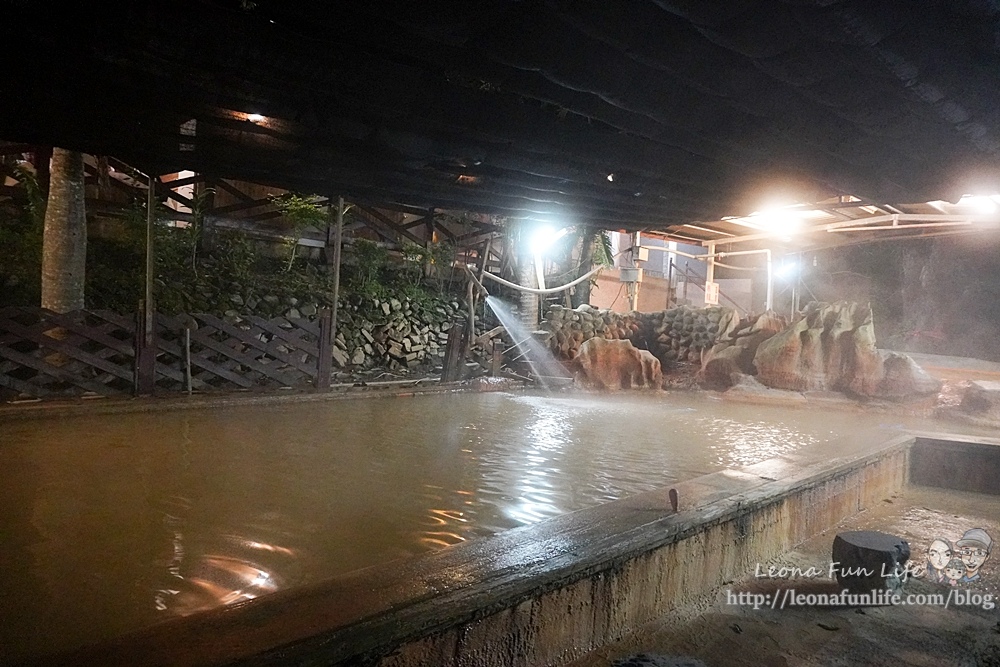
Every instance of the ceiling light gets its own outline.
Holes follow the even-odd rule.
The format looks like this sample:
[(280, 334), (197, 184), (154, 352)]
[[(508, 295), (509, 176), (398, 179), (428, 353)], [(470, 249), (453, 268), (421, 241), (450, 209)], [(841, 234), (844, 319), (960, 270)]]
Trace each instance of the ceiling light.
[(255, 113), (251, 113), (246, 115), (246, 120), (252, 123), (261, 123), (266, 120), (266, 117), (260, 114)]
[(747, 219), (754, 227), (786, 238), (799, 230), (802, 224), (805, 211), (794, 207), (782, 207), (752, 213)]
[(615, 174), (613, 173), (609, 173), (606, 177), (609, 182), (613, 182), (614, 180)]
[(957, 204), (963, 206), (967, 206), (975, 209), (977, 213), (985, 215), (991, 214), (997, 212), (998, 206), (995, 200), (996, 196), (992, 197), (979, 195), (963, 195)]
[(537, 256), (543, 255), (546, 251), (550, 249), (554, 243), (568, 232), (568, 227), (557, 231), (551, 226), (545, 225), (538, 228), (531, 237), (530, 242), (531, 251)]

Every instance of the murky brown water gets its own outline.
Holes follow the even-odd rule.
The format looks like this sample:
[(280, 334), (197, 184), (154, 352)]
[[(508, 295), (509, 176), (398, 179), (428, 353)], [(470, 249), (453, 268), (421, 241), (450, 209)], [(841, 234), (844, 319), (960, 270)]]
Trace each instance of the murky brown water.
[(0, 426), (0, 640), (5, 660), (75, 646), (184, 614), (461, 542), (724, 468), (755, 463), (791, 451), (821, 459), (860, 452), (903, 428), (898, 418), (867, 414), (751, 406), (685, 396), (547, 397), (498, 394), (467, 394), (199, 411), (16, 422)]

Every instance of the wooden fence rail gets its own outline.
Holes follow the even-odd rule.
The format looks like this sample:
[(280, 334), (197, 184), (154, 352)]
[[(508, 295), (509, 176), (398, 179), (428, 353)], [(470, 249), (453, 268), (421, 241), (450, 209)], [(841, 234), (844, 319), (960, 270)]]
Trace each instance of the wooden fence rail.
[[(144, 371), (136, 361), (136, 322), (142, 318), (103, 310), (84, 310), (61, 314), (40, 308), (9, 307), (0, 309), (0, 401), (88, 395), (109, 396), (135, 393), (138, 386), (152, 387), (155, 393), (181, 392), (187, 388), (187, 363), (190, 358), (190, 383), (196, 391), (276, 389), (284, 387), (329, 389), (330, 379), (329, 311), (324, 311), (318, 320), (248, 317), (223, 319), (209, 314), (171, 316), (155, 314), (153, 352), (156, 362)], [(140, 374), (153, 372), (152, 381)]]

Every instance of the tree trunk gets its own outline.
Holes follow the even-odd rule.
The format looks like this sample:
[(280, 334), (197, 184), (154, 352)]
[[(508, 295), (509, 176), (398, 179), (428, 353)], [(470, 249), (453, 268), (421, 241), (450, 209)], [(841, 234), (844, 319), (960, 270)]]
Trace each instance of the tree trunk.
[[(593, 269), (594, 246), (598, 241), (594, 234), (585, 232), (582, 239), (581, 256), (578, 271), (576, 277), (578, 278), (584, 275)], [(586, 280), (575, 286), (572, 298), (572, 304), (575, 309), (583, 304), (589, 304), (590, 300), (591, 286), (591, 280)]]
[[(529, 292), (519, 291), (519, 318), (523, 325), (530, 331), (535, 331), (538, 327), (538, 318), (539, 296)], [(537, 286), (534, 264), (530, 255), (524, 253), (518, 259), (518, 281), (522, 286), (533, 288)]]
[(87, 235), (85, 212), (84, 169), (83, 155), (78, 152), (55, 148), (53, 152), (48, 199), (44, 223), (42, 269), (42, 307), (58, 312), (66, 312), (84, 308), (84, 293)]

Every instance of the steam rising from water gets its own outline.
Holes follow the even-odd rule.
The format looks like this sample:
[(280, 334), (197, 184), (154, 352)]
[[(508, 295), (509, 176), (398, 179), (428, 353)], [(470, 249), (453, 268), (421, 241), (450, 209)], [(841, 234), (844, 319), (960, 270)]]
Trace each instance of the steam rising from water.
[(790, 455), (809, 462), (862, 453), (904, 427), (934, 431), (933, 424), (884, 416), (718, 402), (684, 394), (544, 395), (488, 393), (159, 413), (4, 423), (0, 441), (0, 545), (0, 586), (5, 602), (0, 613), (0, 663), (107, 638), (175, 616), (248, 599), (402, 557), (419, 554), (723, 469)]

